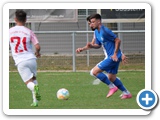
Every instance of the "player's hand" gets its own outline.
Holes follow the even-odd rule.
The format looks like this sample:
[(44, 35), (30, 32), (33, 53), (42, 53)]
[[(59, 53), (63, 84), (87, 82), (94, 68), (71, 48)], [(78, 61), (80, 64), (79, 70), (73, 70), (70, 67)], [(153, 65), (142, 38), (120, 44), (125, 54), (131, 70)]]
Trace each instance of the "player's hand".
[(126, 57), (123, 53), (121, 59), (122, 57), (122, 64), (124, 64), (128, 62), (128, 57)]
[(39, 52), (35, 52), (35, 56), (38, 58), (42, 56), (41, 55)]
[(79, 53), (83, 51), (83, 48), (80, 48), (76, 49), (76, 52)]
[(115, 53), (112, 57), (111, 55), (111, 59), (116, 62), (118, 61), (118, 58), (116, 54)]

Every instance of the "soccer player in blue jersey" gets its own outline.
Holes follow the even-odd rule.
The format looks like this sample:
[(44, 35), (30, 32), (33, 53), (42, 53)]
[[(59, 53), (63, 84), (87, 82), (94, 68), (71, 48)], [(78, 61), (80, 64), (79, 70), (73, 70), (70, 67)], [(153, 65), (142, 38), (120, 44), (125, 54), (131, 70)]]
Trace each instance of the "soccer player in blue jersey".
[[(75, 51), (78, 53), (84, 50), (92, 48), (99, 49), (97, 48), (103, 47), (103, 49), (105, 53), (105, 59), (103, 60), (94, 67), (90, 72), (91, 75), (94, 76), (99, 79), (104, 83), (108, 85), (110, 89), (109, 92), (106, 97), (108, 98), (109, 97), (115, 93), (119, 88), (122, 92), (121, 100), (122, 99), (127, 99), (132, 97), (131, 93), (125, 88), (123, 84), (118, 77), (116, 77), (117, 72), (118, 74), (118, 68), (121, 60), (122, 54), (121, 50), (119, 49), (121, 40), (109, 29), (101, 24), (101, 15), (97, 14), (94, 14), (89, 17), (90, 22), (90, 26), (92, 30), (94, 30), (95, 39), (95, 43), (88, 42), (85, 48), (79, 48)], [(105, 71), (109, 74), (108, 75), (104, 74), (103, 71)], [(117, 87), (114, 87), (114, 85), (117, 86)], [(118, 87), (118, 89), (116, 88)]]

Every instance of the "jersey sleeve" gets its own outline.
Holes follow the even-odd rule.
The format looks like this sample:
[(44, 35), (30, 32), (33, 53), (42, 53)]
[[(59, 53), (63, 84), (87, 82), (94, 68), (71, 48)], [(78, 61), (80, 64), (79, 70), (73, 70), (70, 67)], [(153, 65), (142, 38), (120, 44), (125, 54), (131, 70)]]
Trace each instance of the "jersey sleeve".
[(101, 43), (96, 36), (99, 36), (97, 34), (97, 30), (95, 30), (94, 33), (95, 40), (95, 44), (101, 45)]
[(34, 46), (35, 45), (38, 43), (39, 43), (39, 42), (35, 34), (31, 31), (31, 40)]
[(114, 34), (110, 29), (106, 28), (104, 28), (104, 35), (107, 37), (105, 38), (111, 41), (114, 41), (117, 37), (118, 36)]
[(96, 37), (95, 42), (95, 44), (101, 45), (101, 43)]

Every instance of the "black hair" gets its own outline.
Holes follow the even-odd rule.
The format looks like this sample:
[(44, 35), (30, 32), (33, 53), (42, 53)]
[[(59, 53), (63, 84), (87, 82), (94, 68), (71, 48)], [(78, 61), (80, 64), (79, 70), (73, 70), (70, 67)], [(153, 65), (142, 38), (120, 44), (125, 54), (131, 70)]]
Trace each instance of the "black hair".
[(89, 15), (86, 19), (86, 20), (90, 22), (90, 17)]
[(89, 16), (89, 20), (93, 19), (93, 18), (101, 20), (101, 15), (96, 13), (97, 14), (93, 14)]
[(25, 12), (22, 10), (16, 10), (15, 15), (18, 21), (21, 22), (25, 22), (26, 20), (26, 16), (27, 16), (26, 12)]

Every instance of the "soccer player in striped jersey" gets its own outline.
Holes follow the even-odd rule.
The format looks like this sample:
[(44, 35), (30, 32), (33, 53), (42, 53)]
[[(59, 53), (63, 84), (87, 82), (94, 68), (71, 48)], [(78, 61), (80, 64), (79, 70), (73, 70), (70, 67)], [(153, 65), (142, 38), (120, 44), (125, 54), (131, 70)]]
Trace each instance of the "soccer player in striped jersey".
[[(132, 97), (131, 93), (125, 88), (123, 84), (120, 80), (116, 75), (118, 72), (118, 70), (119, 64), (122, 59), (122, 53), (120, 49), (119, 50), (120, 44), (120, 40), (111, 30), (106, 27), (102, 25), (101, 20), (101, 16), (98, 14), (94, 14), (90, 16), (87, 19), (89, 20), (91, 29), (94, 30), (94, 36), (92, 41), (95, 40), (95, 44), (94, 42), (88, 42), (86, 46), (82, 48), (79, 48), (75, 51), (78, 53), (84, 50), (86, 50), (92, 48), (99, 49), (97, 48), (103, 47), (103, 50), (106, 58), (99, 63), (91, 70), (90, 74), (95, 77), (99, 79), (104, 83), (108, 85), (110, 89), (109, 92), (106, 97), (108, 98), (109, 97), (115, 93), (119, 88), (122, 92), (121, 100), (122, 99), (127, 99)], [(109, 74), (108, 75), (104, 74), (103, 71), (105, 71)], [(116, 87), (113, 86), (115, 85)], [(117, 88), (118, 86), (118, 89)]]
[[(9, 29), (9, 41), (13, 58), (17, 67), (17, 69), (22, 79), (26, 85), (29, 90), (31, 90), (33, 99), (33, 103), (30, 105), (36, 107), (38, 106), (38, 101), (42, 100), (41, 99), (41, 95), (40, 97), (38, 82), (36, 78), (37, 72), (37, 63), (36, 61), (37, 57), (40, 57), (40, 45), (38, 40), (36, 36), (31, 30), (26, 27), (25, 26), (27, 13), (22, 10), (16, 10), (15, 14), (15, 18), (16, 26), (13, 27)], [(32, 44), (34, 45), (35, 49), (35, 54), (34, 51), (32, 49)]]

